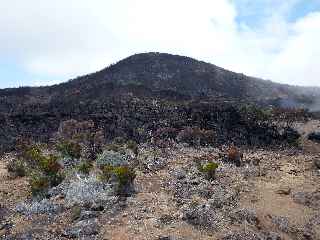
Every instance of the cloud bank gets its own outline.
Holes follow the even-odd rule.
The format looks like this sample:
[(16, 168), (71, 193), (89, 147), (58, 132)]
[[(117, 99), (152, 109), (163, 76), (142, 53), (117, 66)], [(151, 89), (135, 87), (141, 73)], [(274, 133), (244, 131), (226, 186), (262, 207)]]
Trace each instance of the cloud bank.
[[(0, 0), (1, 13), (0, 18), (0, 61), (8, 59), (29, 74), (36, 76), (47, 76), (43, 80), (36, 78), (31, 81), (31, 85), (44, 85), (62, 81), (84, 74), (96, 71), (132, 54), (141, 52), (158, 51), (190, 56), (234, 71), (283, 83), (298, 85), (320, 85), (320, 69), (317, 64), (320, 60), (320, 11), (310, 11), (300, 16), (290, 16), (297, 5), (301, 4), (301, 0), (276, 1), (272, 0), (251, 1), (247, 0), (173, 0), (91, 0), (57, 0), (53, 1), (31, 0), (26, 1), (14, 0), (8, 1)], [(0, 76), (0, 87), (15, 85)]]

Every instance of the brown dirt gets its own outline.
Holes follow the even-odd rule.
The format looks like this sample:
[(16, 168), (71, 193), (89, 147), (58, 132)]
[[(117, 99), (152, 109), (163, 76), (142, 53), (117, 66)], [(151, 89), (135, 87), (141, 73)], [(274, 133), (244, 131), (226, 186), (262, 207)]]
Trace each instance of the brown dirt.
[[(184, 167), (186, 162), (190, 162), (196, 156), (209, 153), (207, 149), (182, 148), (170, 151), (168, 164), (164, 169), (150, 173), (138, 172), (135, 184), (139, 193), (127, 199), (127, 206), (119, 214), (109, 217), (102, 216), (99, 220), (103, 227), (97, 239), (114, 240), (139, 240), (154, 240), (161, 236), (173, 236), (184, 239), (193, 240), (200, 239), (209, 240), (220, 239), (220, 235), (231, 229), (236, 229), (240, 226), (231, 226), (219, 233), (214, 233), (196, 228), (181, 220), (181, 212), (174, 202), (172, 194), (165, 186), (169, 178), (169, 169)], [(315, 174), (315, 170), (312, 164), (312, 160), (320, 155), (320, 145), (304, 139), (307, 133), (317, 128), (318, 121), (303, 125), (300, 130), (304, 133), (303, 146), (303, 153), (294, 154), (267, 152), (261, 166), (269, 169), (268, 173), (264, 176), (249, 179), (246, 183), (239, 182), (231, 175), (225, 179), (239, 185), (243, 184), (247, 186), (240, 198), (240, 207), (256, 210), (260, 223), (260, 229), (265, 230), (280, 232), (271, 222), (271, 216), (286, 217), (293, 225), (302, 226), (315, 214), (314, 209), (294, 202), (291, 194), (277, 194), (278, 189), (290, 188), (292, 192), (303, 191), (312, 191), (319, 190), (320, 182), (319, 176)], [(12, 179), (5, 168), (8, 156), (0, 163), (0, 199), (1, 205), (9, 209), (19, 202), (23, 201), (30, 195), (26, 178), (20, 178)], [(35, 222), (42, 221), (40, 216), (31, 219), (15, 214), (11, 219), (14, 224), (14, 232), (20, 232), (38, 226)], [(65, 226), (71, 222), (70, 211), (60, 215), (54, 224), (50, 226), (52, 232), (62, 232)], [(173, 220), (167, 224), (158, 224), (158, 220), (165, 216), (170, 216)], [(281, 233), (284, 240), (292, 239), (287, 234)], [(244, 157), (251, 158), (253, 154), (247, 152)]]

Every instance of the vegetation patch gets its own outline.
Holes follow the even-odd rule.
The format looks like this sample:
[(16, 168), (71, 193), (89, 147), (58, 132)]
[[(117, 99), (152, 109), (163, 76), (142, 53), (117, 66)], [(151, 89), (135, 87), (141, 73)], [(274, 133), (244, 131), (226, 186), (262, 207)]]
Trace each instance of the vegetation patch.
[(75, 142), (66, 140), (63, 140), (57, 144), (56, 149), (60, 152), (63, 157), (70, 157), (74, 159), (79, 159), (81, 156), (81, 152), (82, 148), (81, 148), (80, 144), (79, 144)]
[(213, 162), (209, 162), (203, 165), (199, 165), (198, 169), (203, 173), (204, 173), (206, 177), (208, 180), (212, 180), (215, 179), (216, 170), (219, 166), (218, 163)]
[(113, 166), (107, 165), (103, 167), (102, 168), (101, 170), (102, 172), (99, 178), (103, 181), (107, 181), (112, 180), (115, 185), (115, 190), (118, 195), (124, 195), (127, 193), (127, 189), (131, 187), (133, 184), (134, 180), (136, 176), (134, 169), (128, 166)]
[(29, 184), (33, 195), (39, 195), (44, 193), (51, 187), (56, 186), (62, 182), (64, 178), (63, 170), (59, 162), (59, 156), (52, 154), (44, 154), (40, 144), (33, 144), (31, 145), (26, 145), (20, 146), (20, 150), (18, 153), (18, 159), (8, 168), (13, 168), (10, 170), (14, 170), (18, 176), (28, 176)]
[(92, 163), (91, 163), (87, 161), (83, 161), (79, 163), (76, 167), (77, 171), (83, 174), (84, 174), (88, 175), (90, 172), (93, 166)]
[[(99, 177), (101, 181), (111, 182), (114, 186), (117, 194), (121, 195), (126, 194), (127, 190), (132, 186), (135, 178), (135, 171), (131, 161), (132, 157), (127, 153), (127, 149), (121, 146), (121, 147), (117, 149), (119, 151), (110, 150), (106, 150), (101, 154), (97, 157), (96, 163), (97, 167), (102, 171)], [(125, 147), (132, 149), (133, 152), (138, 153), (138, 145), (134, 142), (127, 142)]]

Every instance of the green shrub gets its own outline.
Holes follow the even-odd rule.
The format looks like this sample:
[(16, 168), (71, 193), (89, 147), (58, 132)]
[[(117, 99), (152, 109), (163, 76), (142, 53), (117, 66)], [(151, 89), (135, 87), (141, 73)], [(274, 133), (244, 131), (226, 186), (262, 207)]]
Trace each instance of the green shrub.
[(39, 146), (40, 145), (34, 145), (26, 147), (26, 148), (20, 156), (19, 161), (21, 162), (20, 166), (24, 165), (25, 170), (31, 170), (29, 171), (38, 170), (48, 175), (56, 174), (61, 168), (60, 164), (58, 162), (58, 156), (52, 154), (48, 155), (43, 154)]
[(121, 195), (125, 193), (127, 187), (131, 186), (136, 176), (135, 171), (131, 168), (127, 166), (114, 166), (106, 165), (100, 170), (102, 170), (102, 174), (100, 175), (100, 179), (103, 181), (108, 181), (110, 180), (112, 176), (114, 176), (116, 180), (116, 190), (117, 194)]
[(48, 189), (50, 185), (48, 177), (38, 172), (36, 172), (32, 174), (29, 179), (29, 184), (31, 188), (31, 192), (33, 196), (44, 194)]
[(58, 158), (56, 155), (50, 154), (52, 155), (46, 156), (42, 155), (39, 159), (38, 165), (40, 170), (41, 171), (47, 175), (56, 175), (59, 171), (61, 168), (60, 164), (58, 162)]
[(130, 168), (127, 166), (119, 166), (121, 167), (116, 167), (113, 169), (113, 173), (116, 175), (119, 182), (120, 187), (123, 187), (127, 185), (132, 183), (136, 176), (134, 170)]
[(109, 165), (106, 165), (101, 167), (102, 174), (100, 176), (100, 180), (104, 181), (108, 181), (111, 177), (113, 173), (113, 167)]
[(204, 173), (208, 179), (215, 179), (215, 177), (216, 169), (217, 169), (219, 165), (217, 163), (213, 162), (211, 162), (204, 164), (200, 169), (200, 171)]
[(56, 142), (62, 142), (61, 151), (70, 156), (74, 158), (79, 159), (80, 157), (91, 160), (95, 160), (98, 153), (102, 152), (102, 147), (105, 143), (104, 131), (96, 126), (94, 122), (90, 120), (88, 121), (79, 121), (72, 119), (65, 121), (61, 122), (57, 133), (56, 134)]
[(36, 166), (39, 161), (41, 161), (42, 156), (40, 147), (38, 146), (40, 145), (33, 145), (29, 146), (25, 146), (25, 147), (22, 151), (20, 156), (19, 157), (20, 159), (26, 163), (27, 167), (34, 168), (32, 167)]
[(93, 165), (92, 167), (92, 164), (86, 161), (82, 161), (84, 162), (80, 162), (76, 167), (77, 170), (81, 173), (85, 174), (89, 174), (91, 169), (92, 169)]
[(59, 142), (56, 147), (58, 151), (63, 155), (61, 156), (74, 158), (76, 159), (79, 159), (81, 155), (81, 151), (82, 149), (80, 145), (80, 144), (77, 143), (72, 141), (62, 140), (64, 141)]
[[(101, 171), (99, 178), (103, 181), (108, 181), (112, 179), (112, 183), (116, 185), (114, 185), (116, 192), (120, 195), (127, 192), (126, 190), (129, 189), (132, 184), (135, 177), (135, 173), (133, 169), (131, 160), (132, 157), (128, 150), (129, 147), (137, 150), (137, 144), (134, 142), (128, 142), (126, 148), (121, 146), (117, 151), (111, 150), (107, 150), (103, 151), (103, 153), (99, 155), (96, 161), (96, 165)], [(113, 144), (117, 147), (118, 145)], [(113, 180), (116, 180), (115, 183)]]
[(47, 155), (43, 154), (39, 146), (40, 145), (33, 145), (27, 147), (23, 152), (21, 160), (23, 164), (25, 173), (30, 172), (29, 179), (29, 184), (31, 188), (32, 195), (38, 195), (45, 192), (48, 188), (56, 186), (62, 182), (64, 178), (61, 167), (58, 161), (58, 156), (51, 154)]
[(38, 171), (34, 171), (29, 177), (29, 184), (31, 188), (31, 194), (35, 196), (45, 194), (48, 189), (52, 187), (54, 187), (58, 185), (63, 181), (64, 177), (64, 175), (60, 172), (56, 174), (52, 175), (47, 175), (42, 172)]
[(54, 175), (49, 175), (48, 177), (50, 185), (50, 187), (54, 187), (59, 185), (65, 178), (65, 176), (64, 172), (60, 172)]

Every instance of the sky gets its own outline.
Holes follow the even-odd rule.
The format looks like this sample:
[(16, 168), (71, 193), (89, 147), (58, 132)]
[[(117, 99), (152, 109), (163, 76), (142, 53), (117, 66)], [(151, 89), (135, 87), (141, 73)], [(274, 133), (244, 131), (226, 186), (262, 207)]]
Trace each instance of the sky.
[(160, 0), (27, 0), (0, 0), (0, 88), (24, 86), (35, 86), (56, 84), (81, 75), (97, 71), (135, 53), (150, 52), (163, 52), (188, 56), (211, 63), (233, 71), (282, 83), (295, 85), (320, 86), (320, 0)]

